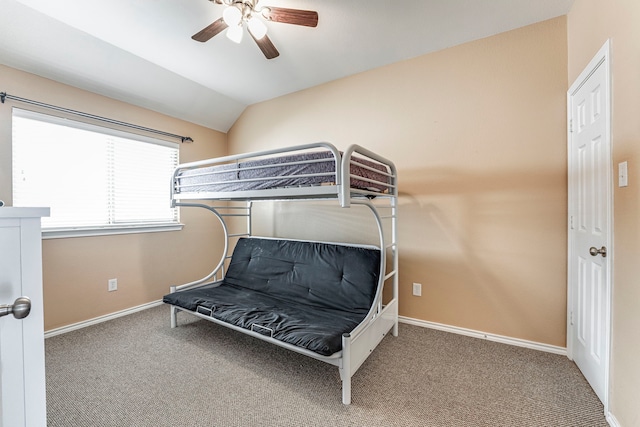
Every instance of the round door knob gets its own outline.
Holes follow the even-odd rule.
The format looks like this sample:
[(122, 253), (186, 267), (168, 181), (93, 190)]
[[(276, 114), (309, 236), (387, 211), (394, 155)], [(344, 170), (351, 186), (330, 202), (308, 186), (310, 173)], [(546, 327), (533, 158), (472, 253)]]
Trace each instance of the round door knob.
[(606, 257), (607, 253), (606, 247), (604, 246), (603, 246), (599, 249), (595, 247), (591, 247), (589, 250), (590, 255), (592, 256), (596, 256), (601, 253), (602, 257)]
[(30, 312), (31, 306), (31, 302), (29, 298), (22, 296), (15, 300), (14, 304), (10, 305), (0, 305), (0, 317), (11, 314), (17, 319), (22, 319), (28, 316)]
[(31, 306), (31, 300), (27, 297), (20, 297), (15, 300), (13, 307), (13, 314), (16, 319), (22, 319), (28, 316), (30, 312)]

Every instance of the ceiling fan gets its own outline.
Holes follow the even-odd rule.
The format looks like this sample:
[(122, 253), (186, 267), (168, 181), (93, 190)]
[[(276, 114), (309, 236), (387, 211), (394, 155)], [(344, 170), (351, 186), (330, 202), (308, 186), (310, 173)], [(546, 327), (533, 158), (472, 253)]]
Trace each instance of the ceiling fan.
[(312, 27), (316, 27), (318, 22), (318, 12), (312, 11), (268, 6), (258, 7), (259, 0), (208, 0), (214, 3), (225, 5), (222, 17), (192, 36), (195, 41), (205, 42), (225, 30), (228, 38), (237, 43), (241, 43), (245, 24), (251, 37), (252, 37), (267, 59), (272, 59), (279, 56), (279, 52), (266, 34), (268, 30), (263, 20)]

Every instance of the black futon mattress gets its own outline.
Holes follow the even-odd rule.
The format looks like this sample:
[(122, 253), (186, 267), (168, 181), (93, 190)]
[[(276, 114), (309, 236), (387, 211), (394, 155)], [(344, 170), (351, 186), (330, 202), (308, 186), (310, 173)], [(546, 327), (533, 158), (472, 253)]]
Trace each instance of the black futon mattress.
[(380, 252), (375, 249), (314, 242), (253, 238), (241, 238), (235, 247), (226, 276), (222, 282), (164, 295), (163, 302), (191, 311), (206, 314), (224, 322), (269, 336), (281, 341), (327, 356), (342, 350), (341, 335), (352, 331), (365, 317), (373, 303), (378, 282), (380, 263)]

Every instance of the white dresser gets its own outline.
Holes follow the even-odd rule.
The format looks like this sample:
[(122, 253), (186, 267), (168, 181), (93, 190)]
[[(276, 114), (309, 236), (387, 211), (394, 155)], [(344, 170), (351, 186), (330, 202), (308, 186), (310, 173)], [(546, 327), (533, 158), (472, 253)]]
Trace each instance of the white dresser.
[[(0, 319), (0, 427), (46, 427), (46, 411), (42, 272), (41, 217), (49, 215), (49, 208), (30, 208), (0, 207), (0, 314), (4, 314)], [(26, 317), (22, 318), (27, 312), (28, 302), (18, 297), (29, 297), (31, 308)]]

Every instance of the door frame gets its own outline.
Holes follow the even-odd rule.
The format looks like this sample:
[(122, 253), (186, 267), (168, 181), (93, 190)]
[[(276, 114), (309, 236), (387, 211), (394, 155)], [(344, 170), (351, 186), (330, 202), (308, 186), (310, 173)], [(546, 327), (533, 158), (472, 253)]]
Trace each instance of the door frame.
[(572, 324), (573, 308), (576, 296), (575, 290), (577, 277), (577, 273), (571, 262), (575, 253), (572, 235), (577, 198), (576, 183), (573, 177), (575, 166), (572, 161), (571, 149), (572, 143), (572, 97), (584, 84), (599, 66), (604, 67), (606, 84), (608, 85), (608, 95), (604, 101), (605, 107), (607, 112), (605, 121), (606, 151), (608, 157), (606, 179), (607, 196), (605, 201), (608, 219), (606, 226), (607, 239), (606, 237), (607, 256), (609, 263), (606, 274), (605, 327), (606, 334), (605, 341), (606, 348), (604, 353), (605, 379), (604, 401), (603, 402), (605, 415), (609, 412), (610, 366), (611, 339), (612, 335), (612, 306), (614, 251), (613, 230), (613, 157), (611, 126), (611, 97), (611, 43), (608, 39), (570, 87), (567, 93), (567, 141), (568, 163), (568, 225), (567, 229), (568, 241), (567, 278), (567, 357), (573, 361), (573, 341), (574, 337)]

